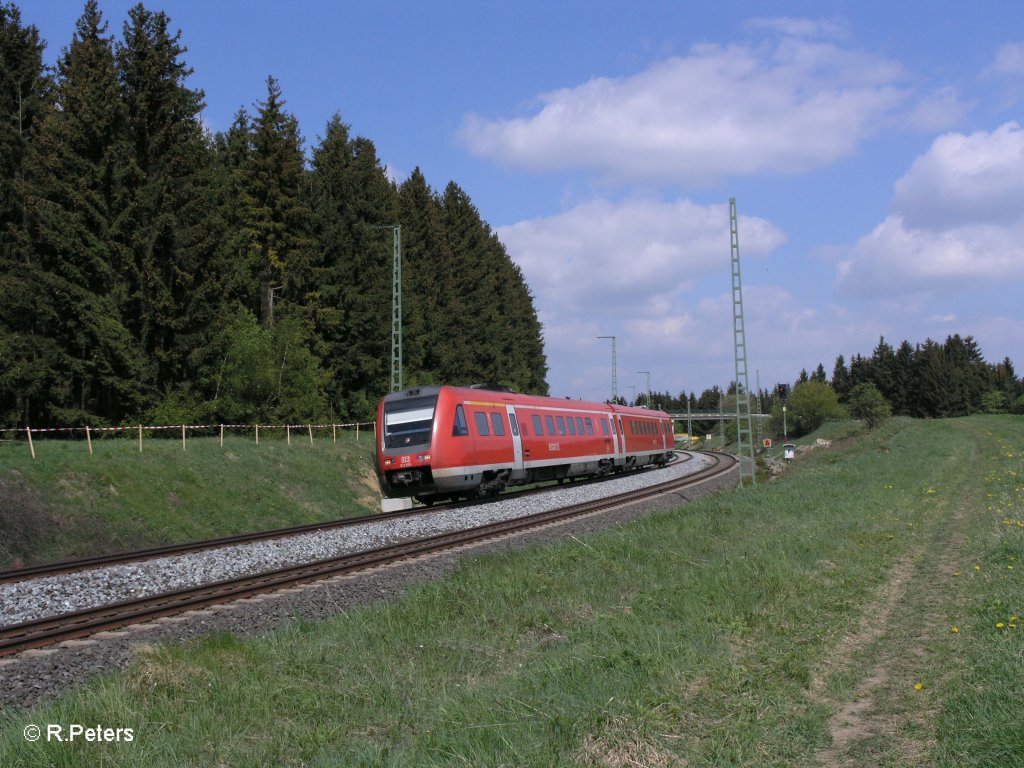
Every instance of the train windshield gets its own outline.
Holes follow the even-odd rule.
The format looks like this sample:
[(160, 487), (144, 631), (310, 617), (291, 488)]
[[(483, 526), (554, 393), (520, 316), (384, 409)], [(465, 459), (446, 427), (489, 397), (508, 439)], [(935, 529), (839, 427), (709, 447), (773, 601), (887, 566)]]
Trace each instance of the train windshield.
[(431, 397), (409, 398), (385, 404), (384, 417), (384, 443), (386, 448), (400, 448), (430, 444), (437, 395)]

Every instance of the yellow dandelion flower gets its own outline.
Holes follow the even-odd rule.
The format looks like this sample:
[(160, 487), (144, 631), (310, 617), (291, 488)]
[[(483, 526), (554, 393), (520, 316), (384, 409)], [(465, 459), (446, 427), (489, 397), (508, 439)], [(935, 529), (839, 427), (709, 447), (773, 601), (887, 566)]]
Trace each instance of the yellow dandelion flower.
[(951, 630), (953, 634), (958, 634), (959, 632), (960, 631), (958, 626), (953, 626)]
[(1017, 625), (1014, 623), (1010, 623), (1008, 626), (1013, 629), (1017, 628)]
[(974, 569), (976, 570), (974, 571), (979, 571), (981, 570), (981, 566), (980, 565), (976, 565)]
[(1008, 565), (1007, 568), (1009, 570), (1014, 570), (1014, 566), (1012, 565)]
[(961, 572), (957, 571), (953, 573), (954, 578), (955, 577), (959, 577), (961, 574)]
[(921, 691), (924, 687), (922, 683), (915, 683), (914, 687), (916, 691)]
[(1006, 625), (1002, 622), (999, 622), (995, 624), (996, 628), (1003, 629), (1005, 626)]

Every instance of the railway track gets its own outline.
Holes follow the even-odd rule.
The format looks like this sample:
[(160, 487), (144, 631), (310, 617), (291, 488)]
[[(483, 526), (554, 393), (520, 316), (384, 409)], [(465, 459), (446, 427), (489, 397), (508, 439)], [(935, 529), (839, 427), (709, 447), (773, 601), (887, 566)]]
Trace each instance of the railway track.
[(689, 475), (642, 489), (562, 508), (458, 531), (440, 534), (365, 551), (226, 580), (109, 605), (25, 622), (0, 629), (0, 657), (153, 620), (314, 581), (365, 570), (409, 559), (477, 544), (595, 514), (658, 495), (700, 484), (730, 471), (736, 466), (736, 458), (725, 454), (708, 454), (715, 460), (712, 465)]
[[(181, 544), (175, 544), (98, 556), (0, 571), (0, 584), (82, 571), (90, 569), (145, 561), (158, 558), (192, 553), (266, 540), (295, 536), (318, 531), (357, 526), (370, 522), (422, 515), (475, 503), (485, 503), (546, 492), (557, 486), (545, 486), (510, 492), (496, 497), (469, 502), (465, 501), (416, 507), (411, 509), (392, 512), (382, 512), (334, 520), (227, 536)], [(578, 486), (600, 481), (605, 478), (575, 481)], [(687, 453), (681, 461), (688, 461), (691, 457)]]

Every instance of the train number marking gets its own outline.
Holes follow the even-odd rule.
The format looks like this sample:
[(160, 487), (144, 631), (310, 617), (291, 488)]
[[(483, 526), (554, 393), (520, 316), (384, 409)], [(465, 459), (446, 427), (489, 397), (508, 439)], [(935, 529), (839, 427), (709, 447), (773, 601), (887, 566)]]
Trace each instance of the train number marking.
[(549, 443), (548, 447), (550, 451), (555, 452), (560, 451), (560, 444), (556, 442), (554, 443)]

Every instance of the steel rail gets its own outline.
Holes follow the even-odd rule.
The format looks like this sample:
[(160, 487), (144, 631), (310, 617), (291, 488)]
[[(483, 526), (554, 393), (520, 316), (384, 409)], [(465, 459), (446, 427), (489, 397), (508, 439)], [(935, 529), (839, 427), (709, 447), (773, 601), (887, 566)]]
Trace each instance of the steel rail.
[(729, 454), (713, 454), (715, 465), (687, 476), (646, 488), (585, 503), (458, 531), (445, 533), (352, 554), (220, 581), (204, 585), (21, 623), (0, 629), (0, 657), (127, 626), (314, 581), (364, 570), (428, 554), (440, 552), (601, 512), (715, 478), (736, 467), (736, 459)]
[[(63, 574), (109, 566), (125, 564), (249, 543), (257, 541), (295, 536), (317, 531), (348, 527), (384, 520), (413, 517), (439, 511), (477, 504), (485, 504), (512, 498), (546, 492), (563, 486), (544, 485), (539, 487), (516, 491), (489, 498), (416, 507), (408, 510), (376, 513), (294, 526), (226, 536), (181, 544), (166, 545), (130, 551), (5, 570), (0, 570), (0, 583), (8, 583)], [(574, 481), (579, 485), (615, 478), (621, 475)], [(689, 461), (693, 456), (688, 454), (681, 461)]]

